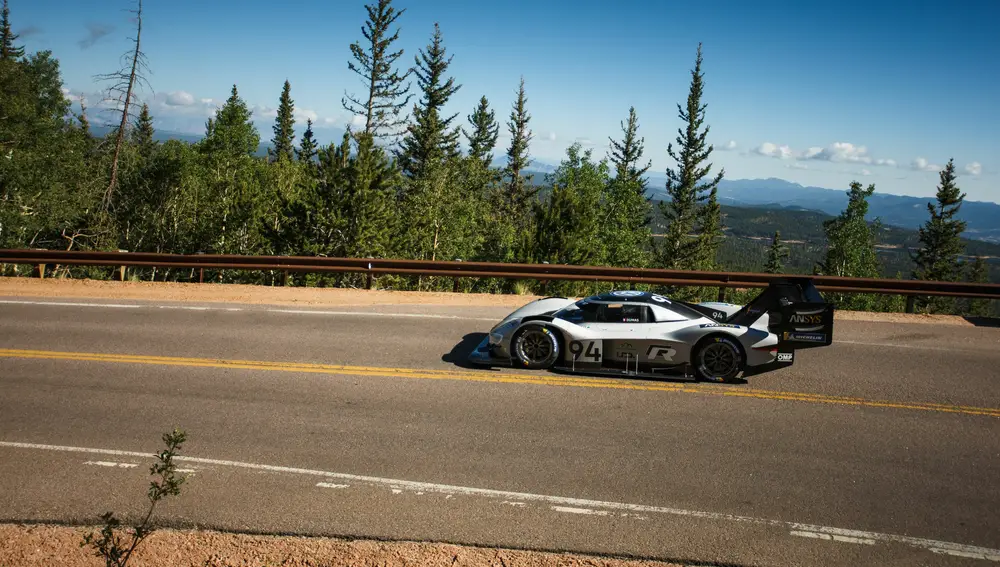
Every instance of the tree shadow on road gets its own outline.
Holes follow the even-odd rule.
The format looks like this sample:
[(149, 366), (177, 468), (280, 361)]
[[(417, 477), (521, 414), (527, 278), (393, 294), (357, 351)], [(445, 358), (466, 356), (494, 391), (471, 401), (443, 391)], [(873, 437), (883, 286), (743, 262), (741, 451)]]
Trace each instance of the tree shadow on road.
[(485, 369), (487, 368), (470, 363), (467, 359), (472, 352), (487, 335), (486, 333), (480, 332), (466, 334), (462, 340), (448, 353), (442, 356), (442, 361), (454, 364), (459, 367), (469, 369)]

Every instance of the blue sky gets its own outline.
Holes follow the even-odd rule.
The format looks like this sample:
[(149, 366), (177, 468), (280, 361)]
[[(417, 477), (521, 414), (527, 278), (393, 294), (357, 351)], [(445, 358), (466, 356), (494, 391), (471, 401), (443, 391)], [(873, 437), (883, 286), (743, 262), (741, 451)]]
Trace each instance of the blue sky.
[[(698, 41), (703, 42), (707, 116), (716, 167), (725, 167), (728, 179), (778, 177), (805, 184), (845, 190), (852, 179), (875, 184), (878, 192), (932, 196), (938, 180), (935, 169), (954, 157), (968, 199), (1000, 201), (1000, 37), (995, 32), (1000, 6), (995, 0), (798, 2), (793, 4), (708, 0), (694, 4), (653, 0), (510, 1), (505, 4), (454, 0), (395, 0), (394, 7), (407, 9), (399, 20), (402, 64), (410, 65), (438, 21), (453, 62), (450, 70), (462, 86), (448, 108), (462, 120), (485, 94), (502, 122), (507, 120), (520, 78), (524, 76), (533, 133), (532, 158), (557, 163), (568, 145), (578, 140), (600, 157), (606, 155), (608, 135), (617, 137), (630, 105), (636, 106), (648, 156), (659, 174), (671, 164), (665, 150), (680, 125), (675, 105), (685, 100)], [(366, 16), (362, 1), (288, 0), (282, 6), (257, 0), (144, 0), (143, 46), (153, 73), (148, 78), (154, 92), (143, 92), (161, 129), (202, 133), (205, 120), (228, 95), (233, 83), (263, 122), (271, 116), (286, 77), (303, 125), (307, 116), (314, 117), (321, 142), (331, 139), (323, 127), (342, 127), (352, 119), (340, 105), (344, 91), (361, 94), (363, 85), (348, 69), (349, 44), (358, 39)], [(10, 0), (12, 24), (29, 50), (51, 49), (61, 61), (65, 86), (74, 94), (85, 93), (93, 107), (101, 87), (92, 76), (115, 70), (135, 31), (128, 12), (134, 0)], [(504, 125), (496, 153), (502, 154), (507, 139)], [(272, 132), (262, 121), (262, 139)]]

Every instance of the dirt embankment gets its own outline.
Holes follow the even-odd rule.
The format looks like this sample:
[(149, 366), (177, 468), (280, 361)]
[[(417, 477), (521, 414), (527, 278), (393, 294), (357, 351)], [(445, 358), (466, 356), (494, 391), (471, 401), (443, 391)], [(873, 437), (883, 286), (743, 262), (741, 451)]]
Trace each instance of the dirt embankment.
[[(621, 559), (575, 554), (552, 553), (428, 543), (360, 540), (232, 534), (209, 531), (161, 530), (154, 533), (139, 546), (129, 562), (129, 567), (318, 567), (349, 566), (492, 567), (497, 566), (546, 567), (680, 567), (675, 563)], [(0, 526), (0, 567), (97, 567), (104, 564), (102, 559), (93, 555), (91, 549), (79, 545), (85, 533), (97, 532), (99, 528), (6, 524)]]

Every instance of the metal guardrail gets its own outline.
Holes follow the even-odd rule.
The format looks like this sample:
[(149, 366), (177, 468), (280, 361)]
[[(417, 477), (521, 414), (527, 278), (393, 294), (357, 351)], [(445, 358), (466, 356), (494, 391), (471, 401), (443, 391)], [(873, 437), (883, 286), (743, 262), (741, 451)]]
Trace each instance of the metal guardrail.
[[(38, 277), (44, 277), (45, 266), (51, 264), (119, 267), (124, 280), (126, 267), (184, 268), (198, 269), (202, 282), (205, 269), (221, 269), (290, 272), (347, 272), (368, 274), (368, 288), (372, 288), (373, 276), (384, 274), (454, 277), (456, 292), (459, 278), (488, 278), (609, 282), (682, 286), (719, 287), (720, 300), (724, 300), (726, 288), (766, 288), (770, 281), (784, 277), (804, 277), (799, 274), (774, 274), (739, 272), (717, 272), (552, 264), (531, 264), (391, 259), (337, 258), (314, 256), (257, 256), (198, 254), (166, 254), (126, 252), (63, 251), (31, 249), (0, 249), (0, 263), (38, 265)], [(1000, 284), (839, 277), (833, 276), (806, 276), (811, 278), (820, 292), (871, 293), (908, 296), (907, 311), (912, 311), (913, 298), (917, 296), (939, 296), (1000, 299)]]

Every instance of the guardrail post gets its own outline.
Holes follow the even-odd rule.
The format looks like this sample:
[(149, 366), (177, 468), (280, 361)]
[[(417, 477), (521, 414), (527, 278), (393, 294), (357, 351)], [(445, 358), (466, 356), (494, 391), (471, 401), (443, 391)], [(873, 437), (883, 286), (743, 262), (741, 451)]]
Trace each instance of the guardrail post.
[[(119, 268), (119, 281), (125, 282), (126, 277), (127, 265), (121, 265)], [(120, 253), (126, 253), (129, 251), (120, 249), (117, 251)]]
[(915, 307), (915, 295), (906, 295), (906, 302), (905, 313), (914, 313)]
[(720, 287), (718, 293), (717, 301), (721, 303), (727, 302), (726, 301), (726, 296), (727, 288), (723, 287)]
[(366, 284), (366, 289), (371, 290), (373, 287), (373, 275), (371, 271), (370, 271), (372, 267), (370, 261), (368, 264), (368, 268), (369, 272), (367, 273)]
[(289, 271), (284, 269), (283, 274), (282, 286), (286, 286), (288, 285)]
[[(453, 287), (452, 292), (454, 293), (458, 293), (459, 291), (460, 278), (457, 276), (453, 278)], [(461, 262), (463, 260), (461, 259), (456, 259), (457, 262)]]
[[(203, 267), (199, 267), (199, 283), (204, 283), (204, 269)], [(199, 255), (204, 255), (204, 252), (199, 251), (199, 252), (195, 253)]]
[(44, 276), (46, 264), (42, 263), (37, 265), (37, 271), (39, 279), (44, 279)]

